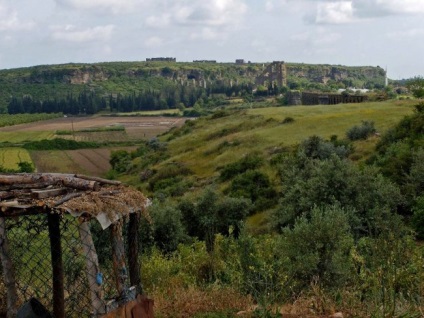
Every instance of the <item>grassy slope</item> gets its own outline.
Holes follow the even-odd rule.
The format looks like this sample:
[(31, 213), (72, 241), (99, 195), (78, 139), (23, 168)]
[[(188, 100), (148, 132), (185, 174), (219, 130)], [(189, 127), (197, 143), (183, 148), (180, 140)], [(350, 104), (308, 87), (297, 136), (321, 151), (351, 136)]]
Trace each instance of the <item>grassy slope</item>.
[[(295, 145), (311, 135), (317, 135), (327, 139), (332, 135), (338, 135), (340, 139), (345, 137), (345, 132), (354, 125), (360, 124), (362, 120), (373, 120), (378, 132), (383, 132), (392, 126), (404, 116), (412, 112), (414, 101), (389, 101), (388, 102), (353, 104), (342, 104), (331, 106), (310, 106), (262, 108), (239, 112), (229, 116), (217, 119), (199, 119), (192, 132), (169, 141), (169, 148), (171, 156), (168, 162), (184, 162), (198, 177), (205, 178), (217, 175), (216, 168), (235, 161), (245, 154), (255, 151), (266, 153), (276, 147), (287, 147)], [(280, 124), (287, 117), (292, 117), (295, 121), (289, 124)], [(373, 148), (369, 144), (357, 143), (358, 152), (363, 147)], [(232, 143), (236, 141), (237, 146), (221, 147), (226, 142)], [(161, 138), (166, 141), (170, 135), (166, 135)]]

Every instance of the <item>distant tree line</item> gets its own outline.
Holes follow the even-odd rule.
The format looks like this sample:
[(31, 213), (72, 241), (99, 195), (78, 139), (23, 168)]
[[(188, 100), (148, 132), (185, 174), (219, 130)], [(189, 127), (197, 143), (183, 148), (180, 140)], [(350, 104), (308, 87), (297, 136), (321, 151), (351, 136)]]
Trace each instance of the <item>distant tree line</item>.
[(217, 83), (205, 88), (201, 87), (178, 85), (168, 85), (159, 90), (151, 88), (125, 95), (120, 93), (116, 94), (100, 94), (93, 91), (84, 91), (77, 94), (68, 93), (66, 96), (50, 98), (44, 100), (36, 99), (29, 95), (20, 96), (13, 96), (8, 104), (8, 114), (35, 113), (61, 113), (74, 115), (83, 114), (94, 114), (103, 110), (108, 110), (112, 112), (128, 112), (150, 110), (172, 109), (184, 107), (193, 107), (198, 101), (202, 105), (208, 105), (210, 100), (216, 99), (216, 95), (224, 95), (227, 97), (252, 95), (253, 84), (245, 84), (227, 85), (223, 83)]

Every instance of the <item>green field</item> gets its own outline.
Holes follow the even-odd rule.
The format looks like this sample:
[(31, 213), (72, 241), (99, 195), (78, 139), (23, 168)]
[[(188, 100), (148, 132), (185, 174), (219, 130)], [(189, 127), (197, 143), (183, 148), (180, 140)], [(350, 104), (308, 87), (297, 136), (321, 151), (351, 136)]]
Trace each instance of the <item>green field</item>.
[(27, 150), (26, 150), (22, 148), (0, 148), (0, 166), (1, 166), (6, 169), (11, 169), (16, 170), (19, 168), (18, 163), (21, 162), (27, 162), (32, 163), (32, 161), (30, 155)]
[(5, 142), (16, 143), (20, 143), (28, 141), (38, 141), (44, 139), (53, 139), (55, 136), (55, 132), (51, 131), (12, 131), (10, 132), (0, 132), (0, 143)]
[[(388, 101), (357, 104), (344, 104), (325, 106), (272, 107), (240, 111), (218, 119), (198, 119), (191, 133), (173, 139), (172, 135), (165, 135), (163, 140), (170, 139), (169, 148), (171, 155), (169, 162), (183, 162), (200, 177), (207, 177), (216, 174), (216, 168), (237, 160), (248, 153), (255, 151), (269, 153), (276, 149), (284, 147), (290, 147), (313, 135), (317, 135), (326, 139), (336, 134), (340, 140), (345, 138), (346, 131), (354, 125), (359, 125), (364, 120), (374, 121), (378, 132), (383, 133), (398, 122), (401, 118), (413, 112), (414, 101)], [(294, 118), (293, 122), (284, 124), (283, 120), (288, 117)], [(369, 148), (374, 145), (364, 145)]]

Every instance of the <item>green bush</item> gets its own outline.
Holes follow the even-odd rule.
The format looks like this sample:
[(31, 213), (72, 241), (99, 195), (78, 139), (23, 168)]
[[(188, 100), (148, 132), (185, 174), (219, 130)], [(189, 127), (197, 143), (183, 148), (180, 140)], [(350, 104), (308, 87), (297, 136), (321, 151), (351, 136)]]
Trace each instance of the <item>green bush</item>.
[(38, 141), (34, 141), (26, 142), (22, 147), (28, 150), (74, 150), (78, 149), (97, 148), (101, 146), (98, 143), (92, 142), (80, 142), (73, 140), (64, 139), (58, 138), (49, 140), (45, 139)]
[(412, 226), (414, 229), (416, 233), (416, 237), (421, 240), (424, 240), (424, 194), (416, 199), (415, 205), (412, 209), (413, 213), (413, 216), (411, 222)]
[(373, 121), (362, 121), (362, 124), (359, 126), (356, 125), (349, 129), (346, 134), (349, 140), (353, 141), (358, 140), (364, 140), (376, 132)]
[(289, 285), (293, 293), (298, 294), (306, 287), (315, 281), (320, 285), (333, 289), (342, 288), (349, 278), (352, 273), (353, 266), (350, 256), (350, 252), (353, 246), (354, 241), (350, 229), (348, 212), (338, 206), (328, 206), (320, 208), (314, 208), (308, 216), (304, 215), (297, 219), (292, 229), (286, 228), (283, 232), (283, 241), (282, 246), (286, 259), (290, 281)]
[(259, 168), (263, 163), (263, 158), (256, 153), (252, 153), (247, 155), (238, 161), (227, 165), (222, 168), (220, 172), (220, 180), (225, 181), (230, 179), (236, 176), (249, 170), (253, 170)]
[(276, 204), (277, 197), (277, 193), (273, 188), (268, 176), (259, 171), (255, 170), (249, 170), (245, 172), (236, 176), (232, 181), (230, 187), (225, 191), (230, 197), (245, 198), (251, 200), (254, 205), (254, 211), (264, 210), (271, 207)]

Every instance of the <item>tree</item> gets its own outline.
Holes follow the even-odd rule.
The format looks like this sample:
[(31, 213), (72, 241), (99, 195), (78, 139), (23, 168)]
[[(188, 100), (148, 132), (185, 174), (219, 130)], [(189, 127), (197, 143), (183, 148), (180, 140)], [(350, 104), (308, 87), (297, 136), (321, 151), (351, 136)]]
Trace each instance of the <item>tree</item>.
[(424, 96), (424, 78), (419, 76), (418, 76), (411, 79), (406, 82), (406, 86), (411, 93), (412, 93), (414, 97), (419, 98), (423, 98)]

